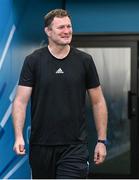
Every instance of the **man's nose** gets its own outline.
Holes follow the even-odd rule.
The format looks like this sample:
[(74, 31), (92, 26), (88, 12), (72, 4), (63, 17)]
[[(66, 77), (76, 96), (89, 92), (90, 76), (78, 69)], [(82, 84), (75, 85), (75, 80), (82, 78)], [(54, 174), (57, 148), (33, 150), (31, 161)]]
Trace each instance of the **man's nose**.
[(66, 27), (64, 27), (64, 33), (69, 33), (70, 32), (70, 28)]

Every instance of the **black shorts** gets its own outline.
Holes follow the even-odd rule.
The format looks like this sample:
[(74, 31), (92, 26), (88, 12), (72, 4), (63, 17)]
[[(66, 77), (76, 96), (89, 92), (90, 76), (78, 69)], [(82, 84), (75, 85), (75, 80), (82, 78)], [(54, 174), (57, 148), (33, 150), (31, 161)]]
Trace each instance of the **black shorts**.
[(30, 151), (29, 160), (32, 171), (32, 178), (37, 179), (79, 179), (83, 179), (87, 178), (88, 173), (89, 169), (89, 165), (88, 161), (89, 157), (88, 149), (86, 144), (81, 144), (77, 145), (68, 145), (50, 146), (34, 145), (30, 146)]

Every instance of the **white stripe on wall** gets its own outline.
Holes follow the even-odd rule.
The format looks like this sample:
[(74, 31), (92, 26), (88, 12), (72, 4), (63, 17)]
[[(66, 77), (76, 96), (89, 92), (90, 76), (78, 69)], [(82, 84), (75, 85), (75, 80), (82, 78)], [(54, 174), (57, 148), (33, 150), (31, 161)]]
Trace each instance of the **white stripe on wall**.
[(16, 29), (15, 25), (12, 26), (12, 27), (9, 35), (4, 49), (2, 55), (0, 59), (0, 70), (1, 70), (4, 60), (10, 45), (12, 39), (15, 31)]
[[(11, 103), (6, 111), (6, 112), (3, 117), (0, 124), (0, 125), (3, 129), (8, 120), (11, 114), (12, 110), (12, 103)], [(10, 101), (12, 102), (15, 96), (17, 86), (17, 82), (13, 89), (9, 97)]]
[(0, 124), (2, 128), (4, 127), (10, 116), (12, 111), (12, 103), (11, 103), (8, 108), (5, 114), (4, 113), (4, 118), (3, 116), (2, 120)]
[(28, 158), (28, 155), (24, 156), (12, 169), (5, 175), (6, 176), (2, 178), (4, 179), (7, 179), (15, 173), (25, 162)]

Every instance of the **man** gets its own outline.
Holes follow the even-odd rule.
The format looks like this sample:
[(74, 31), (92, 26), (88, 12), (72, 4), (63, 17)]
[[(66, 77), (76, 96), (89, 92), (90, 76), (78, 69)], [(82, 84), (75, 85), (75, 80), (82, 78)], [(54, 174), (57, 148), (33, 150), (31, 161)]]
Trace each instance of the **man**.
[(21, 73), (16, 96), (13, 105), (13, 121), (15, 132), (15, 140), (14, 149), (17, 154), (24, 155), (25, 153), (23, 133), (24, 122), (25, 122), (26, 109), (30, 96), (31, 98), (31, 126), (30, 147), (29, 160), (32, 171), (32, 176), (37, 179), (48, 178), (86, 178), (88, 170), (88, 161), (87, 138), (85, 112), (85, 100), (86, 90), (88, 91), (92, 104), (97, 132), (98, 138), (96, 145), (93, 159), (96, 164), (100, 164), (104, 161), (106, 154), (106, 148), (105, 144), (107, 127), (107, 110), (96, 69), (92, 57), (86, 53), (78, 50), (70, 46), (72, 35), (72, 29), (71, 20), (66, 10), (56, 9), (49, 12), (45, 17), (45, 32), (48, 37), (48, 46), (37, 50), (26, 57)]

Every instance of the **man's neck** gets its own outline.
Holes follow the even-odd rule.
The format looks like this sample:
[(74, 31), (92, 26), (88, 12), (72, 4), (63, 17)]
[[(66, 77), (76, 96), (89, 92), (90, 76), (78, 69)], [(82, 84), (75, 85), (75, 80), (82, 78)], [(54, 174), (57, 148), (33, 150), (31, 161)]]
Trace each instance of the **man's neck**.
[(70, 50), (70, 46), (69, 45), (63, 46), (53, 46), (49, 44), (48, 47), (49, 50), (51, 54), (55, 57), (59, 59), (61, 59), (65, 58), (68, 54)]

